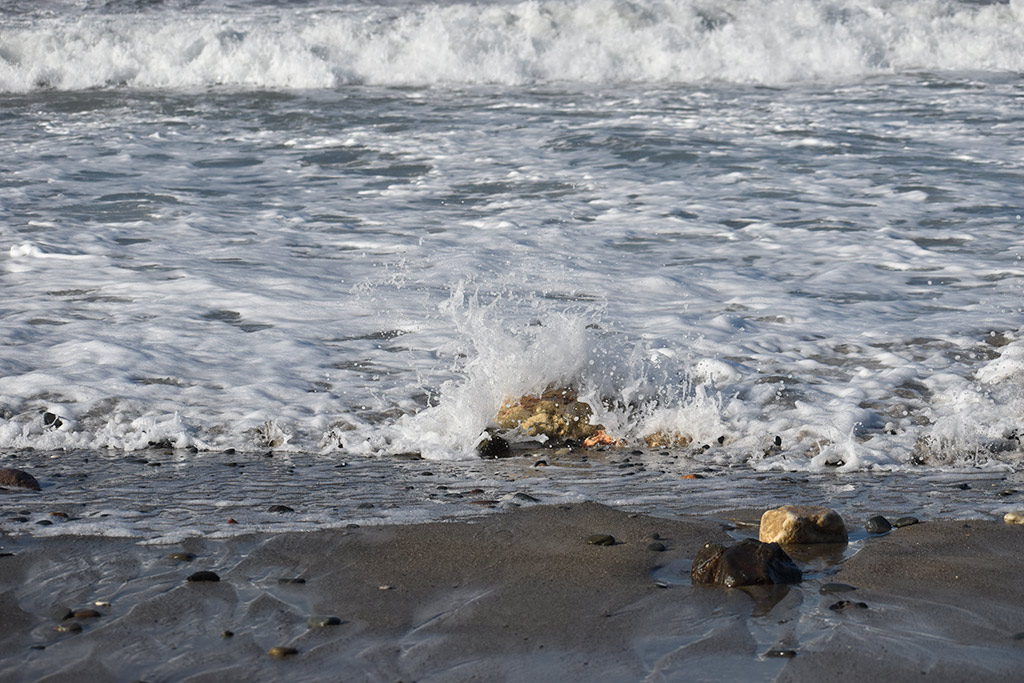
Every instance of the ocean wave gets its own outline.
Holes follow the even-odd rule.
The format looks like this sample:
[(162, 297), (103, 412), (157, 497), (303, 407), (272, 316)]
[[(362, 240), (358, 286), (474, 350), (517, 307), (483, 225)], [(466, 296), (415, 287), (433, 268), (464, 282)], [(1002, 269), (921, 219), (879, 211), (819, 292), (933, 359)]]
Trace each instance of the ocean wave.
[(188, 4), (156, 4), (154, 9), (130, 11), (5, 12), (0, 17), (0, 91), (9, 93), (48, 89), (71, 90), (114, 87), (165, 88), (319, 89), (358, 84), (393, 86), (531, 85), (549, 83), (731, 83), (781, 85), (804, 82), (845, 81), (889, 73), (947, 71), (1024, 72), (1024, 0), (995, 3), (887, 0), (714, 0), (597, 0), (551, 0), (514, 3), (407, 4), (322, 6), (227, 5), (213, 11)]

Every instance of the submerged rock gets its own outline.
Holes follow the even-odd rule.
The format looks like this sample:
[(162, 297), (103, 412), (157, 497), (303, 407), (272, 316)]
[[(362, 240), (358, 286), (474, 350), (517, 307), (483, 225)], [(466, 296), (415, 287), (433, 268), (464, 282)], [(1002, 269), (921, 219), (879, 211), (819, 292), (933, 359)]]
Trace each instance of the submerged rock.
[(893, 524), (894, 527), (899, 528), (919, 524), (919, 519), (912, 516), (904, 516), (897, 519)]
[(578, 395), (574, 390), (563, 387), (554, 387), (546, 390), (539, 396), (524, 396), (504, 401), (496, 417), (496, 423), (503, 429), (512, 430), (517, 428), (531, 436), (544, 436), (557, 442), (568, 441), (583, 441), (603, 431), (603, 426), (591, 424), (592, 410), (589, 405), (578, 400)]
[(778, 543), (765, 543), (752, 539), (745, 539), (728, 548), (716, 543), (707, 543), (694, 560), (691, 573), (693, 583), (722, 585), (728, 587), (799, 583), (802, 579), (802, 572)]
[(480, 457), (486, 459), (496, 459), (510, 457), (512, 453), (508, 442), (499, 436), (495, 435), (490, 435), (477, 445), (477, 452)]
[(30, 474), (22, 470), (14, 468), (4, 468), (0, 470), (0, 486), (7, 487), (14, 487), (27, 489), (37, 491), (41, 490), (39, 482)]
[(844, 543), (848, 541), (848, 533), (841, 516), (835, 511), (825, 507), (803, 506), (787, 506), (766, 511), (761, 518), (759, 538), (762, 542), (783, 544)]
[(187, 582), (220, 582), (220, 577), (215, 572), (205, 570), (194, 573), (187, 577)]

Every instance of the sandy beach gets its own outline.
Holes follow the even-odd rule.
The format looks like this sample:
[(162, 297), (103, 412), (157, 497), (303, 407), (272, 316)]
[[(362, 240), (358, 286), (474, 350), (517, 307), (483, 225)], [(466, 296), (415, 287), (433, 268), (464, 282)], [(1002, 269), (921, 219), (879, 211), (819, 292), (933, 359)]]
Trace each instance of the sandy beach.
[[(177, 546), (139, 545), (134, 540), (90, 537), (4, 537), (0, 564), (0, 681), (314, 681), (757, 680), (820, 681), (883, 676), (887, 680), (1017, 680), (1024, 650), (1024, 581), (1018, 567), (1024, 552), (1024, 529), (987, 521), (926, 522), (860, 541), (858, 550), (828, 558), (803, 558), (805, 581), (789, 588), (745, 590), (690, 585), (687, 571), (702, 544), (756, 534), (756, 527), (698, 518), (665, 519), (622, 512), (594, 503), (523, 508), (466, 521), (243, 536), (223, 540), (191, 539)], [(857, 590), (822, 595), (822, 584), (846, 582)], [(197, 571), (215, 571), (218, 582), (188, 582)], [(614, 546), (587, 544), (593, 534), (612, 534)], [(80, 609), (94, 609), (99, 616), (61, 617)], [(268, 653), (275, 646), (296, 651), (277, 659)], [(655, 533), (666, 550), (650, 550)], [(757, 518), (748, 510), (735, 519)]]

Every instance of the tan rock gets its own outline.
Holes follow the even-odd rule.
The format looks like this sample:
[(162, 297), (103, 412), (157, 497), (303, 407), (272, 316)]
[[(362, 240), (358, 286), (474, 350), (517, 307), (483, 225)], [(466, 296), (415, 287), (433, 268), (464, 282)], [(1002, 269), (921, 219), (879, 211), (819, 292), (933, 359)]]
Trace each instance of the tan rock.
[(576, 392), (567, 388), (549, 388), (539, 396), (524, 396), (517, 399), (505, 400), (496, 417), (497, 424), (504, 429), (520, 428), (530, 436), (545, 436), (551, 439), (581, 441), (593, 436), (604, 429), (601, 425), (593, 425), (589, 422), (593, 414), (589, 405), (578, 400)]
[(1020, 511), (1012, 511), (1014, 512), (1009, 512), (1004, 515), (1004, 521), (1006, 524), (1017, 525), (1024, 525), (1024, 512)]
[(653, 449), (662, 448), (683, 448), (688, 446), (692, 443), (692, 438), (678, 432), (667, 432), (659, 430), (642, 438), (648, 447)]
[(848, 542), (848, 534), (841, 516), (835, 511), (825, 507), (803, 506), (786, 506), (766, 511), (761, 518), (759, 539), (763, 542), (784, 544), (843, 543)]

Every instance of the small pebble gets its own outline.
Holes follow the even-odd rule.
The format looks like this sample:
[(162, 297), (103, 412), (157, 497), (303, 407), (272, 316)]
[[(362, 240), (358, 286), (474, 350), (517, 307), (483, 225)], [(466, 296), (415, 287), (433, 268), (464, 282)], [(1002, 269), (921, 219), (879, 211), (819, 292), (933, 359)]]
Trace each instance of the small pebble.
[(615, 544), (615, 540), (613, 536), (605, 534), (595, 534), (587, 538), (586, 544), (604, 546), (611, 546)]
[(234, 634), (231, 630), (226, 630), (221, 633), (221, 637), (226, 639), (227, 638), (231, 638), (235, 635)]
[(865, 525), (866, 531), (870, 534), (883, 534), (889, 532), (892, 528), (892, 524), (883, 516), (879, 515), (870, 518)]
[(272, 647), (268, 652), (270, 656), (277, 658), (283, 658), (298, 654), (298, 650), (292, 647), (282, 646)]
[(279, 504), (277, 505), (273, 505), (268, 508), (268, 512), (279, 513), (283, 513), (294, 512), (294, 509), (288, 506)]
[(897, 519), (893, 524), (894, 527), (899, 528), (914, 525), (919, 523), (919, 519), (915, 517), (911, 516), (905, 516)]
[(309, 628), (319, 628), (340, 625), (342, 622), (340, 618), (335, 616), (315, 616), (309, 618), (307, 624)]
[(383, 591), (393, 590), (394, 587), (390, 585), (380, 585), (378, 588)]
[(54, 629), (55, 631), (65, 633), (75, 633), (80, 632), (84, 629), (81, 624), (76, 622), (72, 622), (70, 623), (62, 623), (55, 626)]
[(101, 613), (94, 609), (82, 609), (74, 611), (73, 616), (74, 618), (79, 619), (97, 618), (101, 616)]
[(49, 513), (51, 517), (63, 519), (68, 519), (69, 515), (65, 512), (59, 511), (54, 511)]
[(231, 518), (229, 518), (226, 523), (229, 524), (238, 524), (238, 523), (235, 519)]
[(184, 552), (175, 552), (168, 555), (168, 559), (171, 559), (181, 561), (190, 561), (194, 560), (196, 556), (192, 553)]
[(644, 537), (650, 540), (661, 540), (661, 538), (660, 534), (656, 532), (653, 532)]
[(666, 550), (666, 546), (660, 542), (652, 542), (647, 546), (648, 550), (658, 552), (662, 552)]
[(43, 519), (38, 521), (37, 520), (36, 524), (42, 526), (47, 526), (52, 525), (52, 521), (51, 521), (47, 519)]
[(823, 584), (819, 589), (819, 593), (824, 594), (830, 594), (853, 591), (856, 590), (856, 587), (843, 583), (834, 582)]
[(187, 582), (219, 582), (220, 578), (217, 574), (211, 571), (205, 571), (196, 572), (187, 577)]
[(865, 602), (859, 602), (843, 600), (829, 606), (829, 609), (835, 611), (842, 611), (849, 608), (866, 609), (869, 607)]
[(792, 658), (796, 656), (796, 651), (789, 649), (771, 649), (764, 653), (764, 657), (773, 658)]
[(299, 577), (294, 578), (279, 578), (278, 581), (279, 584), (306, 584), (306, 579)]

